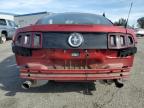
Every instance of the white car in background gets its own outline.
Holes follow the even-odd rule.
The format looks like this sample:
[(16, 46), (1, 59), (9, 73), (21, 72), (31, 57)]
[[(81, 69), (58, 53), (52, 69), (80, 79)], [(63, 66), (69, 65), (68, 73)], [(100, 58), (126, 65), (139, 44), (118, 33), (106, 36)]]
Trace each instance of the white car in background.
[(4, 43), (7, 39), (12, 39), (13, 36), (15, 32), (18, 27), (15, 23), (14, 21), (9, 20), (0, 18), (0, 43)]
[(144, 35), (144, 29), (140, 28), (136, 28), (135, 31), (137, 37), (143, 37)]

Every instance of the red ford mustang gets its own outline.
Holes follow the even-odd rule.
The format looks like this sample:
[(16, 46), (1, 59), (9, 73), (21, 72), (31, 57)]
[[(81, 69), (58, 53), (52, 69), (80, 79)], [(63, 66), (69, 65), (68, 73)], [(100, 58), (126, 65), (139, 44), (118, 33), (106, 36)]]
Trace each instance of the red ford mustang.
[(35, 25), (30, 26), (18, 29), (14, 38), (12, 48), (15, 54), (17, 63), (20, 67), (20, 77), (29, 80), (26, 84), (27, 89), (31, 85), (33, 81), (44, 80), (67, 81), (93, 81), (102, 79), (103, 80), (112, 80), (116, 81), (120, 79), (128, 78), (130, 72), (129, 72), (133, 64), (134, 55), (137, 50), (136, 45), (137, 41), (135, 36), (134, 31), (126, 28), (114, 26), (108, 19), (102, 16), (93, 14), (81, 13), (63, 13), (59, 14), (56, 14), (42, 18), (37, 21)]

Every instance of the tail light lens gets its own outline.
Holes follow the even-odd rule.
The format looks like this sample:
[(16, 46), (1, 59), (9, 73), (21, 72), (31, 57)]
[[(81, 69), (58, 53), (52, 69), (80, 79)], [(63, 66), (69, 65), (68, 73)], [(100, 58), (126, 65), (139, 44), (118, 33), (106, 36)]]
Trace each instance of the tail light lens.
[(25, 47), (29, 47), (27, 48), (31, 47), (31, 45), (32, 41), (31, 43), (32, 37), (31, 38), (32, 34), (33, 33), (21, 33), (17, 35), (14, 41), (15, 45)]
[(31, 34), (33, 33), (26, 33), (28, 34), (24, 34), (23, 39), (23, 46), (26, 47), (31, 47)]
[(21, 34), (17, 36), (15, 42), (14, 40), (15, 45), (20, 46), (22, 46), (22, 39), (23, 41), (22, 36)]
[(120, 35), (120, 45), (122, 46), (126, 46), (126, 37), (122, 35)]
[(40, 33), (34, 33), (33, 36), (33, 48), (41, 48), (42, 46), (42, 34)]
[(127, 36), (127, 43), (129, 47), (132, 46), (134, 46), (134, 41), (133, 37), (129, 36)]
[(35, 32), (31, 32), (29, 33), (19, 33), (16, 37), (14, 41), (14, 42), (16, 46), (20, 46), (28, 48), (32, 47), (30, 48), (41, 48), (42, 46), (42, 33)]
[(117, 44), (116, 40), (117, 42), (116, 37), (115, 35), (110, 35), (109, 38), (109, 46), (114, 47), (118, 46), (117, 45)]
[(110, 33), (108, 36), (108, 48), (113, 49), (117, 49), (130, 47), (134, 46), (134, 40), (132, 36), (130, 35), (118, 33)]

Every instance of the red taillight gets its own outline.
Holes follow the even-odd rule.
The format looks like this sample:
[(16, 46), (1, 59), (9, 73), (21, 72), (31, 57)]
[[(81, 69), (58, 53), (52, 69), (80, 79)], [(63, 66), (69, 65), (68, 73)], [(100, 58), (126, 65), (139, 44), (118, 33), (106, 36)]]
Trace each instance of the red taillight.
[(134, 40), (132, 36), (130, 35), (123, 34), (119, 33), (110, 33), (108, 36), (108, 48), (111, 49), (117, 49), (130, 47), (134, 46)]

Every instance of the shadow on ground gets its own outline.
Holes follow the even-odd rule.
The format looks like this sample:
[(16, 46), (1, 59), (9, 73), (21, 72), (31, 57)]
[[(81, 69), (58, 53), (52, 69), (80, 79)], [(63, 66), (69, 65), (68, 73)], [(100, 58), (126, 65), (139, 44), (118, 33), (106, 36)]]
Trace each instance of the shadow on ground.
[(30, 93), (30, 92), (35, 93), (59, 93), (70, 92), (74, 92), (83, 93), (84, 89), (85, 91), (87, 87), (91, 90), (96, 90), (95, 85), (94, 83), (78, 83), (80, 82), (74, 83), (63, 83), (51, 81), (45, 85), (40, 87), (32, 88), (31, 88), (27, 90), (22, 89), (21, 86), (21, 85), (24, 80), (19, 78), (19, 73), (18, 66), (17, 68), (15, 61), (15, 57), (13, 56), (11, 56), (7, 58), (2, 61), (1, 60), (0, 67), (0, 89), (6, 91), (7, 91), (6, 96), (15, 96), (17, 92), (21, 92)]

